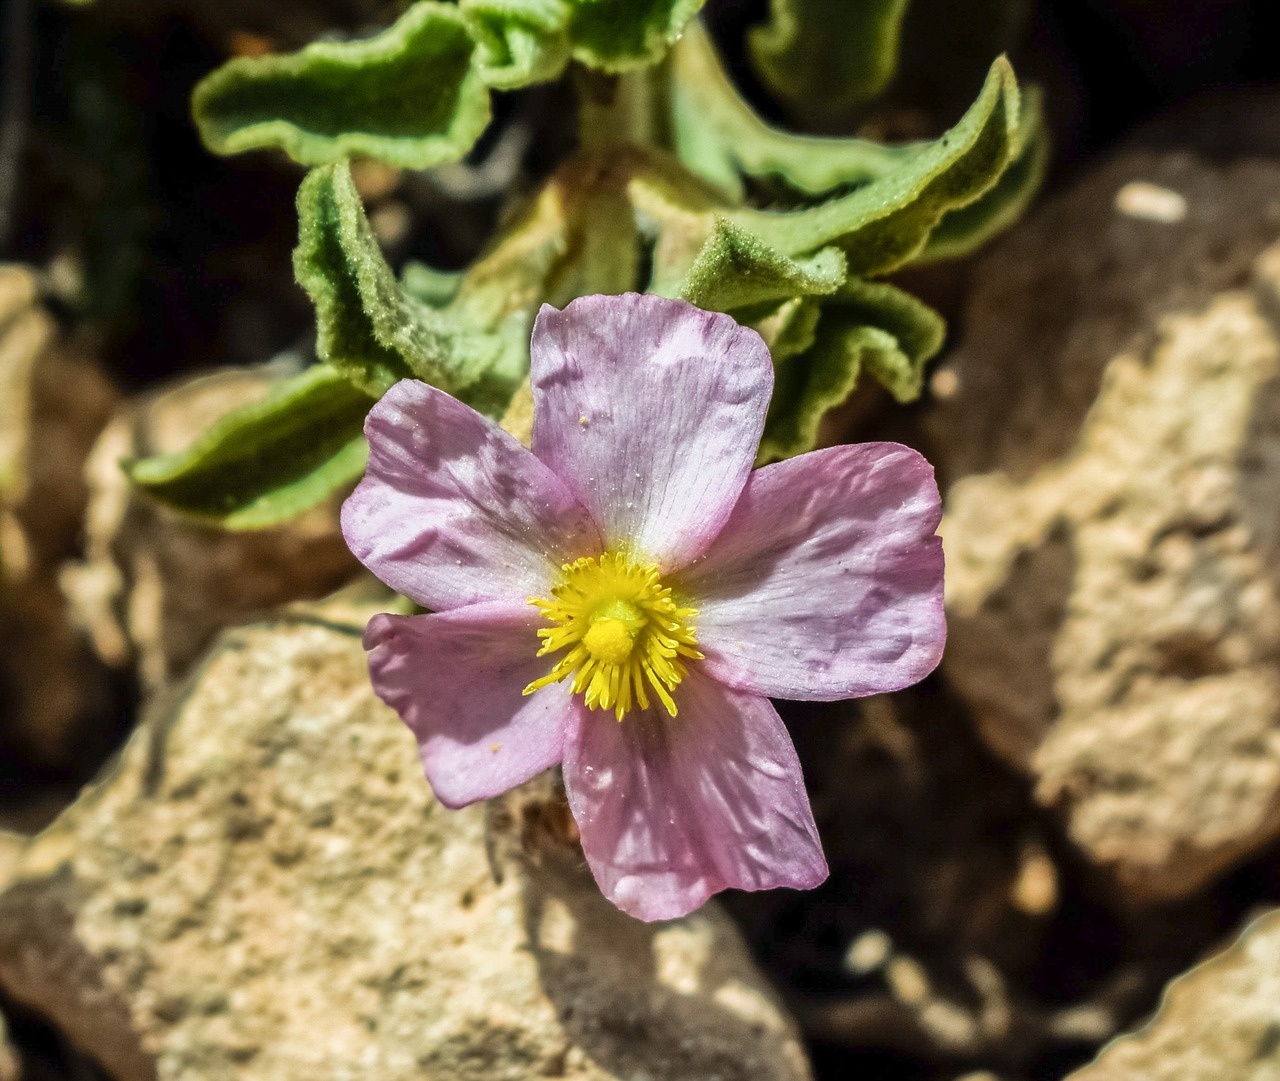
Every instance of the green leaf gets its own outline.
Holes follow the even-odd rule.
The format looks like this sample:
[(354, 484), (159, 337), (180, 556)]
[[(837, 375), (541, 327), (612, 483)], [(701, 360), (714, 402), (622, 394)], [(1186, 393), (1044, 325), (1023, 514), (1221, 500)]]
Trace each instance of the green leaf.
[(315, 505), (362, 474), (368, 451), (362, 432), (364, 418), (374, 401), (332, 368), (320, 364), (280, 384), (264, 400), (227, 413), (184, 451), (124, 463), (124, 469), (134, 484), (168, 506), (237, 530), (263, 528), (283, 522)]
[(890, 334), (896, 342), (895, 350), (877, 352), (866, 357), (867, 371), (878, 379), (900, 403), (917, 399), (922, 391), (924, 365), (940, 350), (945, 338), (945, 322), (938, 313), (910, 294), (888, 283), (853, 280), (848, 282), (827, 309), (856, 324), (875, 326)]
[(837, 297), (825, 302), (811, 348), (777, 365), (775, 387), (757, 461), (764, 462), (806, 452), (817, 446), (824, 417), (847, 400), (864, 372), (879, 380), (900, 401), (912, 401), (921, 391), (924, 364), (941, 348), (945, 328), (942, 319), (922, 302), (886, 283), (851, 280), (842, 287)]
[(879, 328), (852, 324), (847, 320), (823, 321), (813, 347), (800, 357), (794, 357), (778, 367), (773, 395), (757, 457), (757, 464), (790, 457), (813, 449), (818, 443), (820, 425), (826, 414), (845, 402), (854, 390), (868, 355), (878, 351), (893, 352), (896, 348), (895, 338)]
[(723, 218), (717, 218), (713, 232), (694, 260), (678, 295), (703, 309), (728, 312), (740, 308), (799, 296), (832, 294), (845, 280), (845, 258), (837, 248), (823, 248), (811, 257), (794, 260), (780, 254), (742, 228)]
[(424, 0), (411, 6), (393, 26), (371, 39), (347, 43), (315, 43), (294, 54), (234, 59), (205, 78), (193, 93), (193, 112), (202, 137), (212, 151), (225, 154), (276, 146), (303, 164), (323, 164), (353, 155), (368, 155), (402, 167), (426, 168), (464, 156), (490, 120), (489, 93), (475, 64), (476, 47), (463, 14), (454, 5)]
[(544, 283), (544, 300), (560, 308), (576, 297), (589, 294), (616, 294), (637, 289), (640, 269), (640, 237), (632, 207), (621, 187), (604, 179), (606, 171), (602, 164), (597, 168), (588, 167), (579, 173), (579, 182), (562, 186), (562, 205), (565, 224), (565, 249)]
[(479, 45), (478, 58), (480, 75), (489, 86), (499, 89), (510, 89), (558, 78), (569, 60), (570, 50), (566, 28), (570, 9), (565, 0), (461, 0), (460, 6), (470, 19), (473, 33)]
[(877, 277), (905, 265), (917, 256), (944, 215), (974, 202), (991, 189), (1021, 152), (1018, 90), (1012, 69), (1003, 57), (994, 62), (980, 95), (962, 119), (946, 135), (917, 149), (900, 167), (854, 191), (814, 207), (790, 212), (773, 212), (741, 208), (726, 215), (786, 255), (800, 256), (831, 244), (842, 248), (848, 257), (850, 274)]
[(395, 381), (412, 375), (455, 395), (478, 381), (495, 362), (501, 346), (491, 338), (413, 298), (400, 286), (385, 261), (369, 225), (346, 162), (314, 169), (305, 179), (297, 196), (301, 238), (293, 256), (296, 277), (313, 301), (317, 312), (317, 353), (368, 393), (378, 397)]
[(760, 334), (768, 347), (775, 365), (797, 354), (805, 352), (813, 346), (821, 313), (820, 305), (815, 299), (808, 297), (795, 297), (775, 306), (768, 306), (761, 310), (742, 309), (734, 315), (742, 324), (750, 326)]
[(505, 227), (483, 255), (463, 276), (450, 306), (476, 324), (491, 327), (514, 320), (524, 331), (523, 347), (526, 371), (528, 358), (528, 327), (542, 302), (560, 305), (586, 293), (618, 293), (639, 287), (640, 239), (634, 211), (625, 193), (625, 169), (619, 171), (613, 158), (580, 152), (563, 162), (537, 195)]
[(574, 58), (589, 67), (612, 73), (648, 66), (660, 60), (704, 4), (706, 0), (568, 0), (570, 7), (569, 35)]
[(401, 272), (401, 284), (406, 293), (413, 298), (432, 307), (441, 307), (448, 304), (457, 293), (463, 279), (463, 272), (441, 270), (417, 261), (407, 261)]
[(696, 21), (689, 26), (672, 54), (671, 110), (673, 143), (678, 156), (692, 171), (724, 191), (734, 202), (741, 202), (744, 192), (740, 176), (779, 177), (791, 188), (804, 195), (817, 195), (879, 178), (897, 168), (920, 150), (918, 144), (890, 146), (863, 139), (819, 138), (792, 134), (767, 125), (739, 94), (725, 72), (707, 32)]
[(1049, 159), (1049, 147), (1047, 131), (1043, 122), (1041, 96), (1034, 86), (1024, 92), (1022, 101), (1021, 152), (996, 185), (973, 203), (945, 215), (933, 232), (916, 262), (929, 262), (961, 257), (970, 254), (1018, 220), (1041, 187)]
[(626, 182), (627, 195), (645, 234), (653, 239), (650, 291), (666, 296), (679, 296), (690, 267), (716, 228), (717, 215), (723, 217), (724, 199), (721, 193), (665, 155), (644, 155), (632, 168)]
[(815, 117), (842, 117), (882, 92), (893, 77), (897, 64), (901, 27), (908, 0), (771, 0), (771, 22), (750, 31), (748, 49), (767, 87), (781, 100)]

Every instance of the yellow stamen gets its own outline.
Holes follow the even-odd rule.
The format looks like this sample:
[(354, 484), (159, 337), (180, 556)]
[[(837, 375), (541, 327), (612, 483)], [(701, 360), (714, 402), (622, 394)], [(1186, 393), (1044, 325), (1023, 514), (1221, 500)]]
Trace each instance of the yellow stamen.
[(542, 642), (539, 657), (566, 650), (548, 674), (530, 683), (523, 691), (526, 695), (548, 685), (571, 678), (572, 693), (582, 694), (589, 709), (613, 710), (619, 722), (632, 708), (648, 709), (650, 688), (672, 717), (677, 709), (672, 693), (686, 675), (683, 659), (702, 659), (690, 621), (697, 611), (677, 604), (654, 565), (637, 563), (618, 553), (584, 558), (563, 566), (564, 581), (552, 589), (552, 599), (528, 598), (553, 625), (537, 631)]

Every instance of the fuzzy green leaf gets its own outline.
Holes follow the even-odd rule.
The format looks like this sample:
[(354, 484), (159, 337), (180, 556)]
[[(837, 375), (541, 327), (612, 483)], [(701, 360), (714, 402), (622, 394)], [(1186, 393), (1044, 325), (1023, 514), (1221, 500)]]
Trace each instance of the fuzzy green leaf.
[(570, 7), (569, 33), (574, 58), (587, 66), (608, 72), (618, 72), (651, 65), (660, 60), (704, 4), (706, 0), (567, 0)]
[(368, 451), (362, 432), (363, 421), (374, 400), (329, 366), (317, 365), (277, 386), (264, 400), (227, 413), (184, 451), (125, 463), (125, 471), (136, 486), (171, 507), (236, 530), (264, 528), (287, 520), (315, 505), (362, 474)]
[(844, 403), (853, 392), (868, 356), (877, 352), (892, 353), (898, 348), (895, 338), (879, 328), (852, 324), (846, 320), (824, 320), (818, 331), (814, 346), (802, 356), (792, 358), (778, 368), (768, 416), (757, 456), (758, 464), (790, 457), (812, 450), (818, 443), (820, 424), (827, 413)]
[(1019, 219), (1041, 186), (1048, 163), (1049, 148), (1047, 131), (1043, 122), (1041, 98), (1036, 87), (1024, 91), (1019, 138), (1022, 144), (1022, 151), (994, 187), (973, 203), (947, 214), (930, 234), (928, 242), (916, 261), (929, 262), (961, 257), (970, 254)]
[(739, 209), (726, 216), (792, 258), (832, 244), (845, 250), (851, 275), (882, 276), (916, 258), (944, 215), (974, 202), (993, 187), (1021, 152), (1018, 90), (1012, 69), (1003, 57), (994, 63), (980, 95), (962, 119), (946, 135), (921, 147), (896, 169), (848, 194), (804, 210), (781, 212)]
[(432, 307), (441, 307), (447, 305), (457, 293), (463, 279), (463, 272), (442, 270), (417, 261), (409, 261), (403, 266), (401, 274), (401, 285), (409, 296)]
[(468, 16), (479, 46), (478, 57), (481, 76), (489, 86), (499, 89), (509, 89), (552, 80), (559, 76), (570, 58), (570, 48), (566, 29), (570, 8), (566, 0), (461, 0), (460, 7)]
[(372, 38), (348, 43), (315, 43), (294, 54), (233, 59), (203, 80), (193, 94), (193, 114), (208, 148), (224, 155), (262, 147), (278, 147), (303, 164), (324, 164), (352, 155), (369, 155), (403, 167), (426, 168), (464, 156), (490, 120), (489, 92), (475, 64), (476, 47), (463, 14), (455, 5), (424, 0), (411, 6), (392, 27)]
[(641, 242), (633, 210), (623, 191), (615, 184), (589, 183), (568, 194), (563, 203), (566, 227), (566, 250), (544, 285), (546, 301), (560, 307), (579, 296), (596, 293), (617, 294), (637, 289), (640, 262)]
[(367, 220), (346, 162), (314, 169), (305, 179), (297, 196), (301, 238), (294, 254), (295, 275), (317, 308), (317, 353), (368, 393), (378, 396), (397, 380), (411, 375), (454, 394), (476, 383), (495, 362), (500, 347), (490, 337), (413, 298), (400, 286), (386, 263)]
[(771, 21), (749, 34), (749, 51), (766, 85), (778, 98), (814, 117), (842, 117), (882, 92), (893, 77), (897, 64), (901, 27), (908, 0), (771, 0)]
[(875, 326), (892, 335), (898, 345), (894, 353), (880, 353), (867, 358), (867, 370), (879, 380), (900, 403), (917, 399), (922, 391), (924, 365), (941, 349), (945, 336), (945, 322), (938, 313), (910, 294), (888, 283), (852, 279), (825, 309), (856, 324)]
[(823, 248), (811, 257), (794, 260), (782, 255), (740, 227), (722, 218), (717, 220), (714, 231), (695, 258), (679, 294), (683, 298), (704, 309), (728, 312), (740, 308), (802, 296), (832, 294), (845, 280), (845, 258), (837, 248)]
[(825, 302), (811, 349), (778, 364), (774, 392), (758, 456), (760, 462), (789, 457), (815, 448), (824, 416), (846, 402), (864, 372), (880, 381), (899, 401), (912, 401), (921, 391), (924, 364), (941, 348), (945, 328), (941, 318), (919, 300), (889, 284), (854, 280), (845, 283), (837, 296)]
[(890, 146), (863, 139), (822, 138), (796, 135), (767, 125), (739, 94), (725, 72), (707, 32), (694, 21), (673, 51), (671, 103), (673, 145), (678, 155), (690, 169), (740, 203), (743, 195), (742, 175), (760, 178), (777, 176), (800, 195), (817, 195), (879, 178), (897, 168), (919, 151), (917, 144)]
[(795, 297), (776, 305), (770, 305), (757, 309), (740, 309), (734, 316), (740, 323), (751, 327), (761, 334), (776, 365), (811, 348), (815, 342), (821, 311), (819, 302), (813, 297)]

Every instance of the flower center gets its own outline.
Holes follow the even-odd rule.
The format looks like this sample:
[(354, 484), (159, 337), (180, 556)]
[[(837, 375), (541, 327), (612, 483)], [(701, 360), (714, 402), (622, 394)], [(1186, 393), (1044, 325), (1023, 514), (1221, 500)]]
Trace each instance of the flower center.
[(553, 625), (536, 632), (543, 641), (538, 657), (566, 650), (548, 674), (526, 686), (524, 695), (572, 676), (572, 692), (581, 694), (590, 709), (614, 710), (619, 722), (633, 708), (648, 709), (651, 689), (672, 717), (678, 712), (671, 693), (687, 674), (682, 658), (701, 659), (689, 620), (697, 611), (678, 606), (654, 565), (637, 563), (618, 553), (608, 553), (563, 565), (564, 581), (552, 589), (552, 599), (528, 598)]

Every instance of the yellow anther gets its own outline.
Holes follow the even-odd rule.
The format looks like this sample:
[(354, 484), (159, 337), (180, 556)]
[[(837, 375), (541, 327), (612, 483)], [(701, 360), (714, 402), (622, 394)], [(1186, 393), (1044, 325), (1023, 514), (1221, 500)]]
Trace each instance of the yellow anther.
[(649, 709), (651, 689), (668, 713), (675, 717), (677, 710), (672, 693), (687, 673), (682, 659), (702, 659), (689, 621), (697, 611), (677, 605), (670, 588), (662, 584), (656, 565), (637, 563), (618, 553), (607, 553), (597, 558), (587, 557), (563, 566), (564, 580), (552, 589), (552, 599), (528, 598), (552, 624), (536, 632), (543, 643), (538, 656), (564, 651), (549, 673), (524, 688), (525, 695), (567, 678), (574, 693), (582, 694), (584, 702), (591, 709), (613, 710), (620, 721), (632, 708)]

